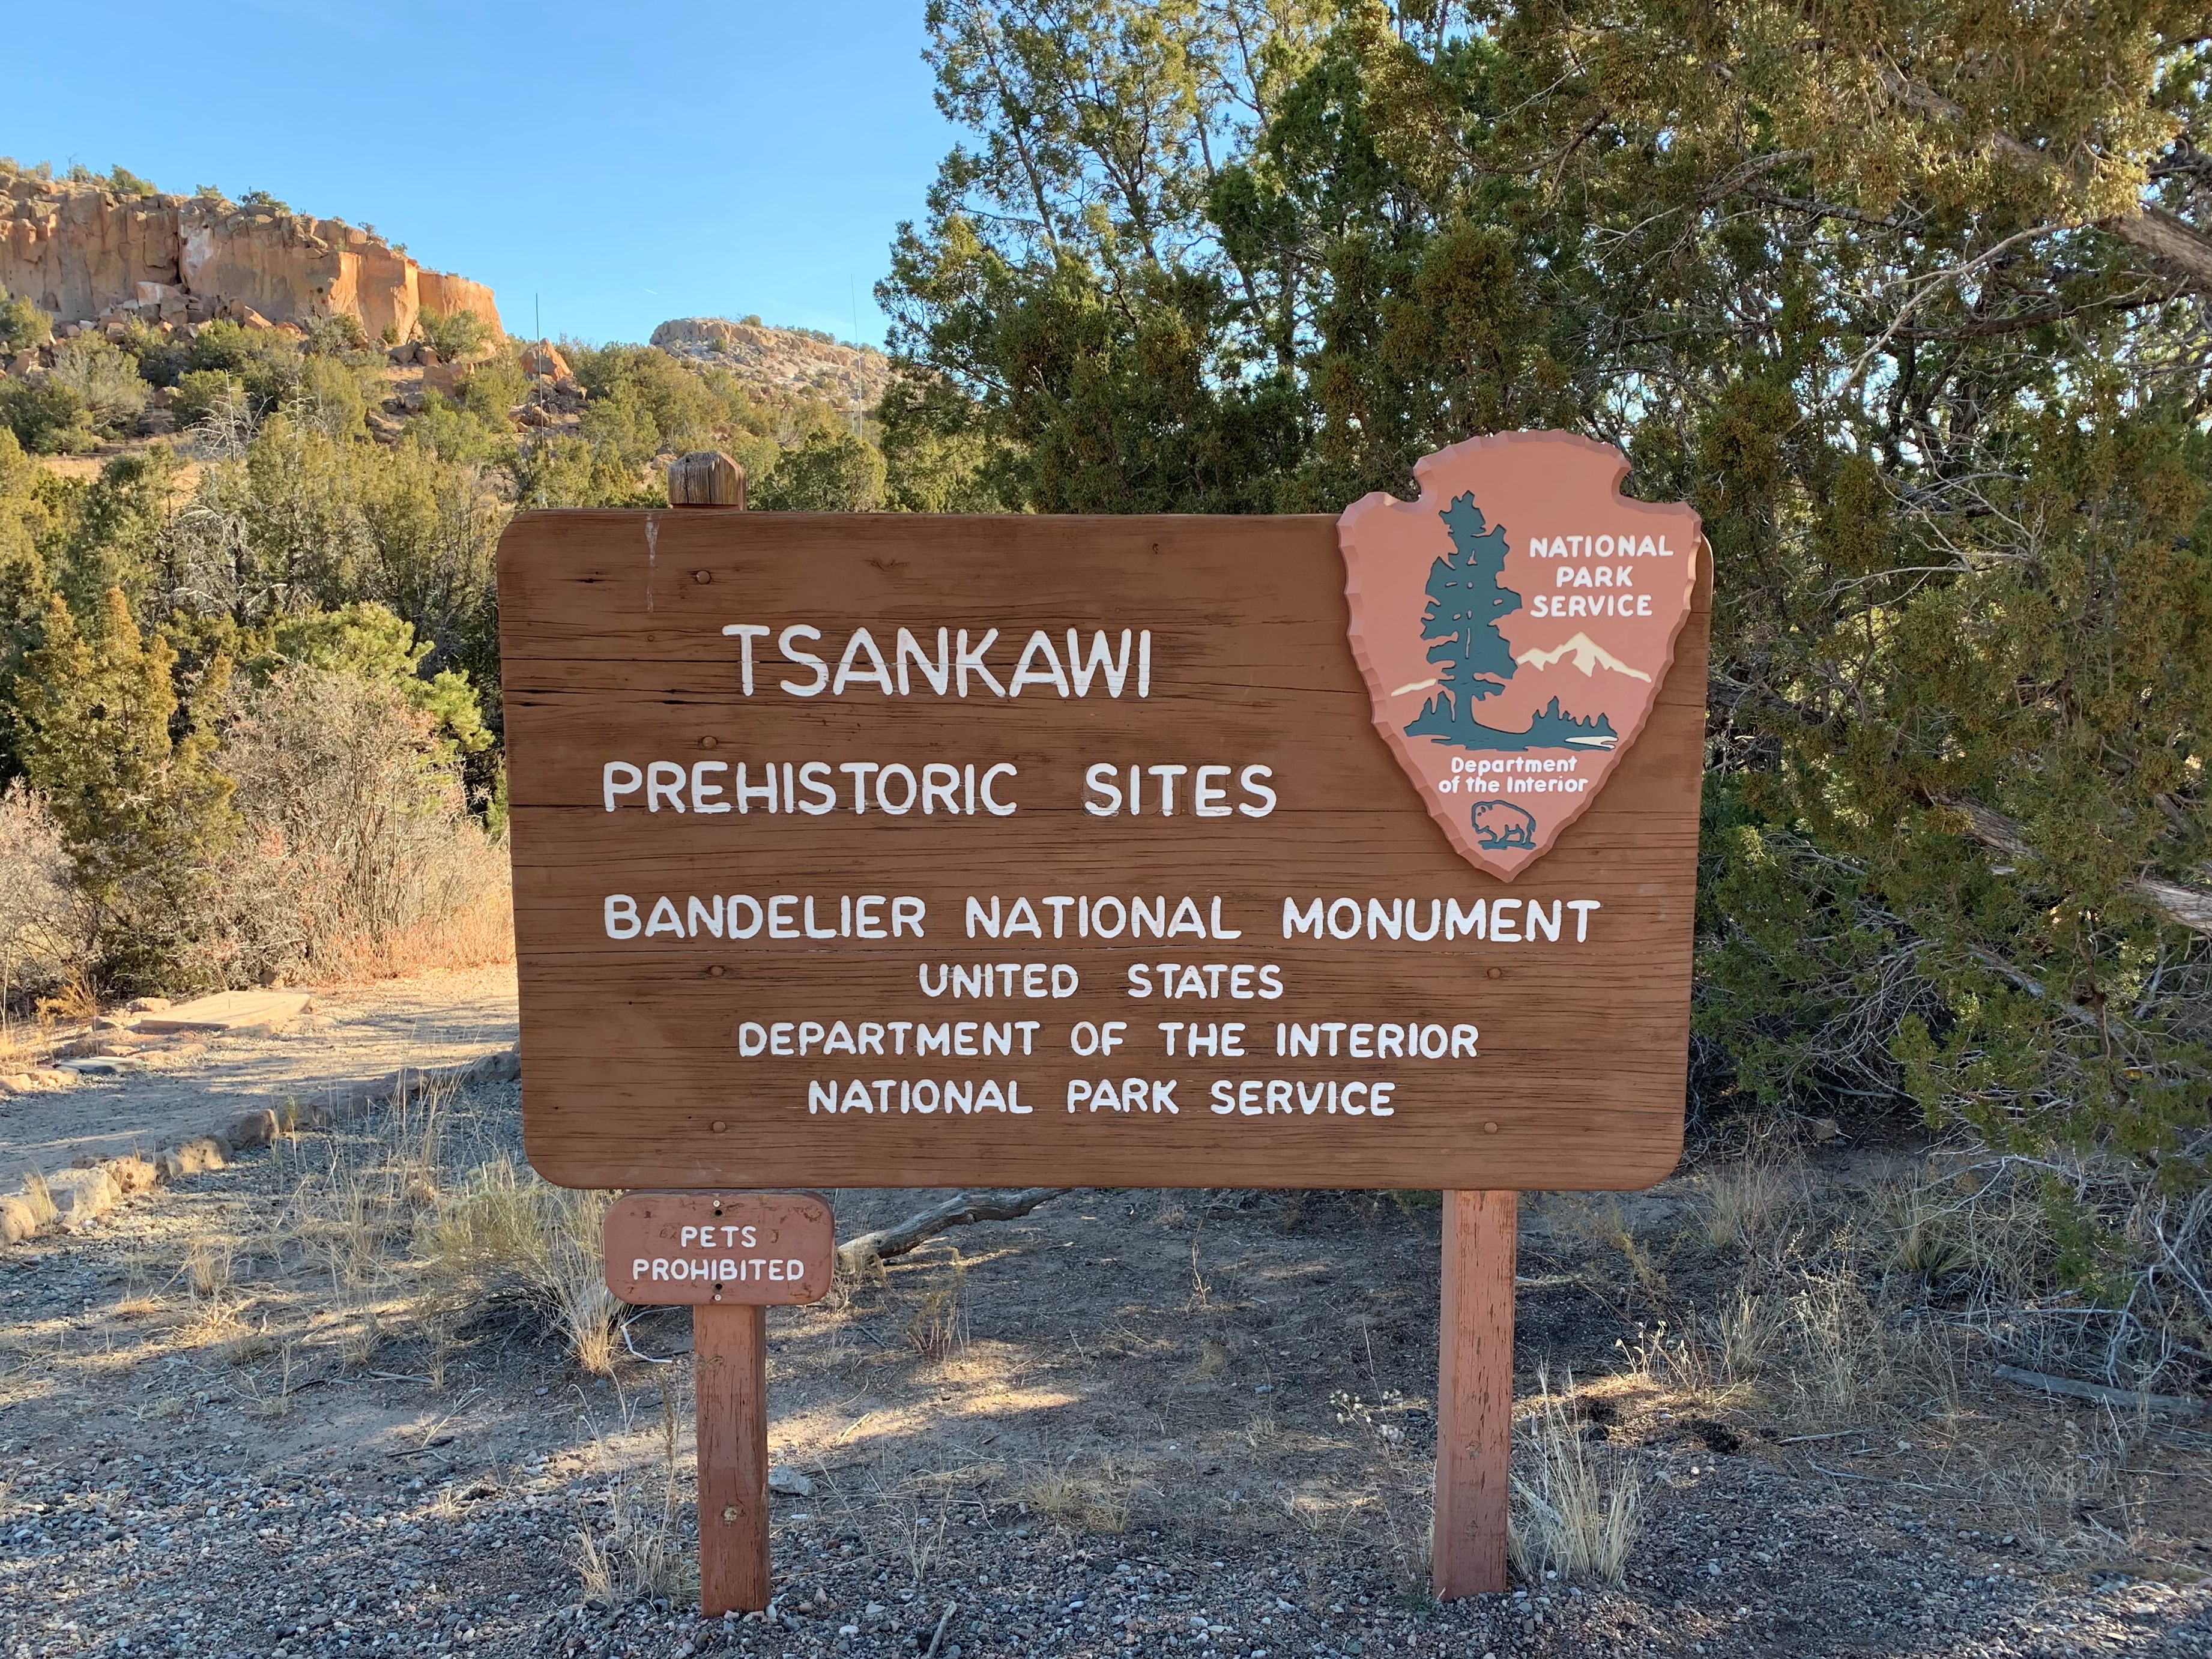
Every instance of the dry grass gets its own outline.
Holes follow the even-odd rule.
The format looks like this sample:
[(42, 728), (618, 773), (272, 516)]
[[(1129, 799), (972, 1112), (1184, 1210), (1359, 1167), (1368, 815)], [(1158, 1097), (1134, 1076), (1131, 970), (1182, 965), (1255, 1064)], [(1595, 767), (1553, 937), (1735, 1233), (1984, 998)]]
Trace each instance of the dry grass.
[(948, 1262), (940, 1268), (904, 1327), (904, 1337), (909, 1347), (926, 1361), (942, 1362), (951, 1358), (966, 1347), (968, 1328), (963, 1297), (967, 1265), (954, 1249)]
[(459, 969), (512, 962), (514, 955), (512, 897), (503, 864), (483, 876), (481, 890), (456, 899), (451, 912), (419, 921), (387, 933), (353, 933), (331, 939), (324, 946), (325, 971), (337, 980), (367, 980), (410, 976), (440, 969)]
[(192, 1296), (199, 1302), (208, 1302), (228, 1290), (232, 1283), (234, 1254), (232, 1241), (226, 1237), (203, 1234), (194, 1237), (185, 1253), (182, 1273)]
[(1515, 1504), (1509, 1525), (1509, 1552), (1523, 1578), (1535, 1583), (1553, 1572), (1563, 1577), (1619, 1584), (1641, 1530), (1644, 1503), (1643, 1477), (1632, 1457), (1592, 1445), (1581, 1433), (1571, 1404), (1571, 1378), (1566, 1395), (1555, 1395), (1543, 1377), (1535, 1406), (1524, 1420), (1511, 1486)]
[(33, 1213), (37, 1231), (42, 1232), (54, 1226), (59, 1220), (59, 1212), (44, 1175), (33, 1170), (26, 1174), (19, 1195)]
[[(595, 1456), (611, 1471), (607, 1490), (609, 1522), (604, 1531), (578, 1530), (574, 1535), (570, 1557), (586, 1600), (613, 1608), (646, 1596), (680, 1601), (690, 1595), (693, 1555), (683, 1528), (682, 1462), (678, 1456), (675, 1405), (664, 1388), (660, 1404), (658, 1465), (635, 1474), (621, 1468), (619, 1454), (605, 1436), (596, 1441)], [(625, 1404), (623, 1430), (631, 1426)]]
[(441, 1194), (416, 1218), (414, 1250), (432, 1285), (450, 1294), (478, 1292), (502, 1283), (519, 1284), (546, 1314), (552, 1327), (584, 1370), (600, 1376), (611, 1373), (617, 1344), (617, 1322), (624, 1306), (605, 1285), (601, 1231), (610, 1194), (556, 1188), (501, 1157), (477, 1167), (453, 1191)]
[(1073, 1461), (1041, 1470), (1021, 1486), (1020, 1500), (1029, 1510), (1070, 1530), (1115, 1536), (1127, 1530), (1133, 1512), (1127, 1485), (1109, 1457), (1091, 1474), (1078, 1475)]
[(1717, 1250), (1734, 1249), (1754, 1257), (1771, 1254), (1802, 1213), (1807, 1202), (1806, 1173), (1799, 1159), (1759, 1148), (1747, 1156), (1709, 1166), (1698, 1177), (1702, 1224), (1707, 1243)]

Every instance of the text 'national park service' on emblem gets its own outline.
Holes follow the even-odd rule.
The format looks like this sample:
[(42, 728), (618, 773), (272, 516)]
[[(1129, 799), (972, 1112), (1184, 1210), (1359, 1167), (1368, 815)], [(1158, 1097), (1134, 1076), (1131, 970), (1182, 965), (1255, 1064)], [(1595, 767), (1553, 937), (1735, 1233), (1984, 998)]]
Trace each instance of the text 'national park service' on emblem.
[(1376, 724), (1462, 856), (1506, 880), (1547, 851), (1591, 802), (1644, 726), (1691, 608), (1700, 539), (1699, 519), (1689, 506), (1630, 501), (1619, 493), (1629, 465), (1618, 449), (1573, 434), (1547, 431), (1474, 438), (1417, 462), (1418, 501), (1372, 493), (1351, 507), (1340, 520), (1352, 649), (1370, 690)]

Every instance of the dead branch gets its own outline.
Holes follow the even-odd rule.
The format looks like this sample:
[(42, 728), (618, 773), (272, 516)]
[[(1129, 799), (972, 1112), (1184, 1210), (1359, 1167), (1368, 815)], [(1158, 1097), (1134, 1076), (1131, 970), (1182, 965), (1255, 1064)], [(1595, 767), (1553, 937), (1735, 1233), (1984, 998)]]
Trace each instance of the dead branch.
[(838, 1247), (838, 1270), (843, 1273), (857, 1273), (871, 1263), (908, 1252), (951, 1226), (981, 1222), (1008, 1220), (1027, 1215), (1041, 1205), (1075, 1189), (1035, 1188), (1006, 1194), (976, 1195), (963, 1192), (889, 1227), (858, 1236)]
[[(2135, 895), (2175, 924), (2212, 937), (2212, 891), (2155, 876), (2137, 878), (2127, 884)], [(1966, 797), (1943, 797), (1936, 803), (1959, 813), (1972, 837), (1995, 851), (2023, 861), (2033, 859), (2036, 854), (2027, 838), (2025, 825)]]
[[(2139, 204), (2130, 211), (2096, 221), (2100, 228), (2161, 264), (2199, 292), (2212, 292), (2212, 239), (2185, 220), (2154, 204)], [(1877, 63), (1876, 70), (1893, 99), (1917, 113), (1954, 126), (1968, 126), (1970, 118), (1963, 106), (1929, 88), (1912, 81), (1887, 63)], [(2027, 168), (2061, 166), (2078, 189), (2084, 182), (2081, 170), (2008, 133), (1982, 135), (1984, 148)]]
[(2033, 1371), (2004, 1364), (1993, 1365), (1992, 1371), (2000, 1379), (2026, 1388), (2123, 1409), (2143, 1411), (2166, 1415), (2202, 1416), (2207, 1410), (2206, 1402), (2195, 1397), (2154, 1395)]

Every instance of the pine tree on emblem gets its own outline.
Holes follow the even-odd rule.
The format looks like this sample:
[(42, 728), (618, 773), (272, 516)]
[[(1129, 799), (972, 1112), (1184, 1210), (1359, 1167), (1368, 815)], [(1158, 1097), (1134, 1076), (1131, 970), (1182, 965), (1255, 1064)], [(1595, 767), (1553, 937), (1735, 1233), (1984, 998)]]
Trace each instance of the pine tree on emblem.
[(1438, 678), (1462, 720), (1470, 717), (1471, 704), (1497, 694), (1516, 671), (1510, 645), (1496, 628), (1498, 619), (1521, 609), (1521, 596), (1501, 584), (1508, 544), (1504, 527), (1490, 528), (1470, 492), (1458, 495), (1440, 515), (1449, 532), (1454, 550), (1436, 559), (1425, 588), (1430, 599), (1423, 617), (1423, 640), (1433, 643), (1426, 657), (1443, 670)]
[(1408, 736), (1425, 737), (1474, 750), (1519, 752), (1536, 749), (1611, 748), (1616, 732), (1606, 714), (1578, 718), (1553, 698), (1518, 732), (1487, 726), (1476, 716), (1477, 704), (1501, 691), (1517, 670), (1510, 645), (1497, 626), (1498, 620), (1522, 608), (1521, 595), (1503, 582), (1508, 539), (1504, 527), (1490, 527), (1471, 493), (1461, 495), (1441, 514), (1453, 547), (1434, 561), (1427, 581), (1421, 638), (1431, 646), (1426, 659), (1440, 668), (1437, 692), (1405, 729)]

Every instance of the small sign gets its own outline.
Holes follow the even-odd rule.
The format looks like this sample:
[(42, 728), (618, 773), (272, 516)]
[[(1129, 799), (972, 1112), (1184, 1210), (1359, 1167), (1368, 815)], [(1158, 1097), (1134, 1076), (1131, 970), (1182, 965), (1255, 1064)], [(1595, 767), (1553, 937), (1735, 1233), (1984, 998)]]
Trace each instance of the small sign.
[(604, 1221), (605, 1281), (613, 1294), (631, 1305), (796, 1305), (813, 1303), (825, 1296), (833, 1280), (836, 1255), (833, 1218), (829, 1202), (813, 1193), (629, 1192), (613, 1203)]

